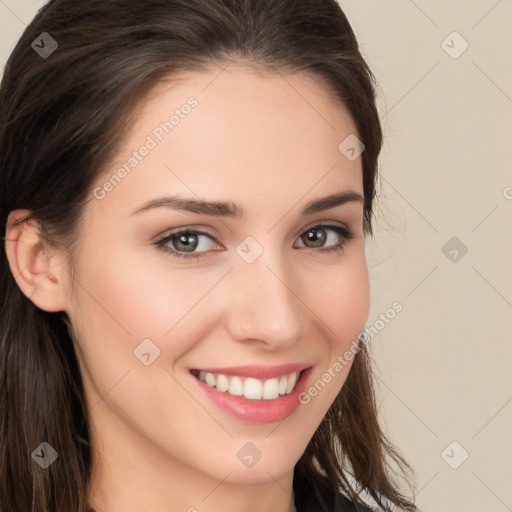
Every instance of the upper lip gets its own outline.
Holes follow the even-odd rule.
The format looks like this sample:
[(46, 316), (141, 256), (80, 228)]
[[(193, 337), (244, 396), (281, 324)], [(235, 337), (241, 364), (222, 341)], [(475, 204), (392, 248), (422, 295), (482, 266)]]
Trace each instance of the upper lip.
[(198, 368), (193, 369), (193, 370), (233, 376), (250, 377), (262, 380), (283, 376), (295, 372), (300, 372), (303, 370), (312, 366), (310, 363), (293, 363), (276, 366), (262, 366), (248, 365), (232, 367)]

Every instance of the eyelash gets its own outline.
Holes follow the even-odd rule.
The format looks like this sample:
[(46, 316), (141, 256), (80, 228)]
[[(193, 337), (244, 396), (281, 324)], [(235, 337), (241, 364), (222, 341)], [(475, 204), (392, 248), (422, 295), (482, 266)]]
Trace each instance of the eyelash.
[[(183, 234), (205, 235), (218, 244), (218, 241), (210, 234), (204, 231), (198, 230), (184, 229), (173, 232), (158, 240), (153, 244), (158, 248), (174, 257), (197, 260), (210, 251), (204, 251), (196, 253), (189, 253), (189, 254), (177, 251), (166, 245), (176, 237)], [(344, 250), (345, 246), (355, 235), (350, 229), (341, 226), (328, 224), (320, 224), (311, 227), (304, 231), (301, 236), (310, 231), (321, 229), (329, 231), (330, 230), (341, 236), (341, 242), (326, 249), (320, 247), (319, 250), (324, 253), (339, 252)]]

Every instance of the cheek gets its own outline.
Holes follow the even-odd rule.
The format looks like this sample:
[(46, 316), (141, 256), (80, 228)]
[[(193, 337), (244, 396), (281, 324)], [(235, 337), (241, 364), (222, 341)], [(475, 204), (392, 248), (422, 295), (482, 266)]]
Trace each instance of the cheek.
[(356, 257), (346, 258), (342, 263), (323, 270), (307, 281), (307, 288), (303, 291), (306, 304), (312, 305), (312, 314), (319, 329), (323, 331), (323, 338), (318, 337), (317, 364), (308, 386), (299, 398), (303, 408), (303, 428), (307, 429), (307, 434), (312, 437), (345, 383), (353, 363), (359, 342), (358, 337), (363, 330), (368, 317), (370, 302), (370, 295), (368, 273), (365, 259), (359, 252)]
[[(84, 341), (83, 351), (88, 353), (100, 376), (114, 367), (125, 368), (135, 362), (140, 365), (133, 352), (143, 340), (150, 339), (166, 357), (168, 364), (185, 352), (208, 330), (207, 313), (212, 310), (212, 304), (203, 298), (208, 291), (222, 276), (225, 270), (212, 271), (171, 267), (161, 255), (112, 250), (105, 254), (100, 251), (90, 251), (84, 256), (74, 300), (74, 323), (79, 339)], [(160, 365), (164, 358), (156, 359)]]
[(368, 271), (364, 255), (360, 251), (356, 254), (352, 254), (338, 265), (325, 269), (308, 280), (307, 285), (309, 291), (304, 292), (307, 305), (312, 304), (311, 308), (318, 319), (317, 325), (323, 329), (326, 339), (329, 343), (332, 352), (331, 356), (335, 358), (340, 352), (344, 352), (353, 341), (358, 341), (358, 336), (363, 330), (368, 317), (370, 306), (370, 292)]
[[(140, 431), (154, 431), (157, 439), (166, 439), (167, 432), (157, 432), (156, 425), (167, 426), (177, 432), (187, 432), (189, 427), (185, 423), (192, 418), (198, 421), (203, 420), (204, 411), (199, 407), (192, 407), (187, 421), (187, 415), (165, 418), (167, 414), (172, 416), (174, 411), (190, 407), (190, 398), (173, 379), (173, 366), (190, 348), (207, 335), (209, 326), (206, 303), (200, 300), (219, 278), (218, 274), (208, 277), (206, 272), (201, 273), (202, 280), (195, 279), (192, 271), (167, 267), (165, 261), (145, 255), (137, 257), (127, 251), (102, 253), (84, 255), (74, 299), (74, 315), (72, 320), (83, 355), (80, 359), (82, 373), (90, 404), (100, 404), (94, 411), (102, 418), (105, 403), (125, 423)], [(150, 364), (146, 367), (143, 354), (149, 352)]]
[[(306, 390), (299, 399), (308, 413), (306, 421), (311, 423), (310, 435), (312, 436), (344, 385), (353, 363), (359, 344), (359, 336), (363, 330), (369, 314), (370, 300), (369, 277), (365, 258), (359, 253), (352, 258), (347, 258), (343, 263), (330, 269), (309, 284), (311, 290), (316, 290), (314, 312), (319, 319), (317, 324), (324, 332), (323, 343), (318, 353), (319, 357), (318, 364)], [(309, 300), (313, 300), (312, 294)]]

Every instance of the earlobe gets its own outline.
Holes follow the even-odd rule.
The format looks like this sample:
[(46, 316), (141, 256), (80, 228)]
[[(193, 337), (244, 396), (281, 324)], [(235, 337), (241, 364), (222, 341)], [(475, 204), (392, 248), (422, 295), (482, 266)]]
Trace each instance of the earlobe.
[(26, 210), (14, 210), (8, 215), (7, 227), (5, 237), (5, 249), (11, 271), (21, 291), (40, 309), (50, 312), (65, 311), (67, 304), (67, 287), (66, 272), (61, 260), (62, 256), (53, 249), (41, 238), (37, 223), (33, 221), (22, 222), (14, 227), (16, 221), (27, 216), (30, 212)]

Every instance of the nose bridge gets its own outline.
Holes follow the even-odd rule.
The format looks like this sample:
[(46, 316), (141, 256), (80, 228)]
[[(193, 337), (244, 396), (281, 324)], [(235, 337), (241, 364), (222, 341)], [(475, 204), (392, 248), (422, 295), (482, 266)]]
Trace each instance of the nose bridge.
[[(272, 344), (284, 344), (291, 343), (299, 337), (302, 329), (302, 316), (301, 303), (293, 289), (292, 267), (288, 265), (279, 247), (271, 248), (265, 247), (253, 261), (245, 257), (249, 251), (254, 251), (258, 248), (253, 245), (245, 254), (241, 252), (235, 261), (235, 267), (232, 273), (234, 289), (231, 294), (232, 302), (229, 307), (231, 311), (230, 322), (231, 333), (235, 338), (257, 339)], [(238, 248), (247, 248), (242, 242)]]

